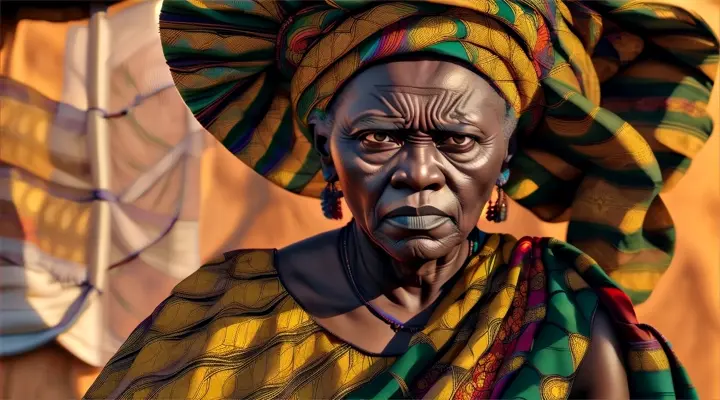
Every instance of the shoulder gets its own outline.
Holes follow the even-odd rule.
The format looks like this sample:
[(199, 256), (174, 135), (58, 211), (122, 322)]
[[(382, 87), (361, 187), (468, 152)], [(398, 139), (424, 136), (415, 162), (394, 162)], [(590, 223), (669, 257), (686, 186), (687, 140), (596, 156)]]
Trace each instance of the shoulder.
[[(628, 398), (628, 384), (619, 343), (612, 319), (609, 315), (606, 306), (615, 308), (615, 304), (603, 304), (601, 292), (612, 287), (611, 282), (593, 259), (572, 245), (553, 238), (525, 237), (515, 241), (510, 258), (514, 265), (522, 264), (538, 277), (542, 277), (538, 283), (532, 278), (528, 283), (528, 290), (539, 291), (535, 298), (535, 307), (541, 307), (545, 324), (540, 329), (535, 343), (539, 346), (532, 351), (537, 354), (538, 365), (554, 358), (558, 360), (570, 358), (572, 362), (561, 368), (568, 382), (573, 380), (571, 398)], [(504, 237), (506, 243), (512, 243), (512, 237)]]
[(312, 321), (289, 296), (280, 282), (274, 263), (276, 251), (272, 249), (230, 251), (204, 265), (176, 286), (169, 297), (160, 304), (152, 314), (136, 328), (104, 368), (84, 398), (115, 398), (134, 393), (144, 398), (143, 388), (152, 387), (161, 388), (190, 372), (199, 365), (216, 362), (221, 359), (240, 356), (255, 348), (263, 346), (277, 337), (309, 332)]
[(623, 360), (621, 345), (609, 316), (602, 307), (598, 307), (593, 320), (590, 344), (582, 363), (578, 369), (571, 397), (602, 398), (630, 398), (628, 378)]
[(566, 282), (571, 290), (577, 290), (587, 288), (591, 283), (601, 286), (615, 286), (599, 265), (589, 256), (574, 246), (558, 239), (547, 237), (534, 237), (528, 236), (517, 238), (508, 234), (492, 234), (487, 236), (483, 251), (488, 255), (494, 252), (498, 254), (506, 264), (511, 265), (526, 264), (533, 259), (541, 262), (543, 269), (549, 278), (557, 278)]
[(559, 271), (576, 270), (578, 266), (584, 271), (586, 266), (595, 263), (591, 259), (578, 249), (571, 245), (555, 238), (526, 236), (518, 238), (509, 234), (492, 234), (487, 236), (484, 252), (497, 252), (502, 258), (503, 262), (511, 266), (526, 263), (533, 258), (542, 262), (544, 269), (548, 271)]
[(196, 333), (196, 326), (228, 317), (237, 318), (246, 315), (262, 315), (269, 317), (280, 312), (279, 304), (287, 297), (287, 293), (279, 280), (274, 260), (276, 249), (254, 249), (230, 251), (204, 265), (177, 285), (169, 297), (158, 306), (151, 316), (152, 325), (151, 329), (152, 335), (163, 335), (184, 332), (190, 336)]
[(241, 249), (227, 252), (211, 260), (181, 282), (172, 290), (172, 296), (197, 298), (206, 297), (215, 297), (238, 285), (247, 284), (260, 280), (277, 280), (277, 271), (275, 267), (275, 249)]
[[(554, 238), (542, 238), (540, 251), (547, 277), (548, 291), (553, 294), (548, 302), (548, 319), (556, 321), (576, 321), (564, 328), (574, 334), (589, 338), (584, 351), (579, 353), (575, 382), (571, 393), (571, 397), (604, 398), (628, 398), (629, 394), (628, 380), (624, 365), (620, 341), (611, 314), (615, 315), (623, 302), (617, 302), (622, 296), (606, 296), (602, 294), (618, 289), (595, 260), (573, 245)], [(608, 298), (614, 298), (615, 302), (608, 302)]]
[(589, 286), (598, 289), (616, 291), (620, 290), (617, 286), (600, 265), (590, 256), (578, 248), (571, 244), (558, 239), (545, 237), (537, 239), (540, 245), (540, 257), (547, 271), (564, 276), (571, 289), (576, 290), (586, 288)]
[(565, 266), (569, 265), (584, 272), (593, 267), (599, 267), (595, 261), (581, 250), (569, 243), (555, 238), (545, 237), (541, 239), (543, 250), (543, 255), (544, 259), (552, 262), (561, 264)]

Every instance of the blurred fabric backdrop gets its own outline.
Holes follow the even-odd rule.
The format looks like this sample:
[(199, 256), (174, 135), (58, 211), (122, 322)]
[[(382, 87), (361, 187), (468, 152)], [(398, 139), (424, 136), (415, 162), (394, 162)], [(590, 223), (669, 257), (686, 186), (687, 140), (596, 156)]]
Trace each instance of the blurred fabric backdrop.
[[(343, 224), (323, 219), (318, 201), (293, 195), (269, 184), (238, 161), (197, 125), (175, 91), (162, 55), (157, 29), (158, 1), (127, 0), (110, 8), (108, 20), (109, 50), (105, 63), (110, 81), (110, 104), (105, 112), (111, 143), (111, 195), (101, 198), (111, 203), (111, 239), (108, 283), (101, 294), (87, 285), (88, 238), (91, 234), (90, 204), (99, 199), (92, 185), (86, 116), (88, 109), (87, 61), (88, 21), (56, 22), (29, 20), (3, 24), (0, 63), (0, 351), (0, 399), (53, 399), (80, 398), (103, 364), (135, 326), (152, 311), (178, 281), (196, 269), (202, 261), (229, 249), (279, 247)], [(720, 258), (720, 109), (717, 85), (710, 106), (716, 125), (715, 133), (678, 186), (664, 197), (677, 226), (678, 242), (674, 262), (648, 301), (637, 308), (640, 319), (657, 327), (670, 341), (687, 368), (703, 399), (720, 399)], [(528, 212), (512, 204), (509, 220), (501, 224), (480, 224), (484, 230), (564, 238), (565, 225), (541, 223)], [(720, 32), (720, 0), (685, 0), (681, 3), (703, 15), (711, 26)]]

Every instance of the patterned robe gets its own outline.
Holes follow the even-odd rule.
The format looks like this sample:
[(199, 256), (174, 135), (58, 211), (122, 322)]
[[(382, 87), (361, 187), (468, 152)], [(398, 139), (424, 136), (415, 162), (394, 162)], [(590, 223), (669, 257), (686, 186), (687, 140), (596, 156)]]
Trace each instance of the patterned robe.
[(629, 299), (591, 258), (568, 244), (552, 239), (524, 238), (518, 241), (509, 236), (491, 235), (470, 256), (460, 278), (442, 300), (425, 329), (414, 335), (407, 352), (398, 357), (384, 357), (364, 352), (334, 337), (313, 321), (284, 288), (274, 266), (275, 250), (242, 250), (226, 253), (220, 261), (205, 266), (177, 286), (172, 294), (131, 336), (109, 363), (84, 398), (91, 399), (125, 398), (246, 399), (428, 398), (440, 399), (514, 398), (519, 399), (567, 399), (578, 368), (589, 348), (594, 316), (600, 304), (606, 309), (621, 343), (632, 398), (696, 398), (696, 393), (665, 340), (654, 330), (637, 322)]

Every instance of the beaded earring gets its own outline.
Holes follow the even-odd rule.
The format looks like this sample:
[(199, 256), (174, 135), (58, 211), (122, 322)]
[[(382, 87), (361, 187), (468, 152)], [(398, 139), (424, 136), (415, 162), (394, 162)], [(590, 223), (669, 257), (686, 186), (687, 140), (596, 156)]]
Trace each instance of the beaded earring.
[(497, 198), (494, 203), (490, 198), (486, 214), (486, 218), (488, 221), (497, 223), (505, 221), (507, 219), (508, 209), (507, 197), (502, 188), (507, 182), (509, 178), (509, 168), (504, 168), (496, 183), (497, 189)]
[(507, 213), (508, 207), (506, 195), (501, 187), (497, 185), (497, 190), (498, 198), (494, 203), (490, 199), (486, 214), (486, 219), (491, 222), (495, 222), (497, 223), (505, 221), (507, 217)]
[(321, 205), (324, 216), (329, 219), (339, 220), (342, 219), (342, 214), (341, 199), (343, 196), (343, 192), (337, 188), (336, 180), (331, 182), (327, 182), (326, 186), (321, 193)]

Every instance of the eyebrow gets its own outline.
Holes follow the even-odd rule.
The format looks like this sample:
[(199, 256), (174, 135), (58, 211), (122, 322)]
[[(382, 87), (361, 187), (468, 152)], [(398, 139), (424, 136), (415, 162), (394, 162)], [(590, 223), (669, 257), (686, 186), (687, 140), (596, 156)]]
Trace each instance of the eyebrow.
[[(435, 98), (444, 97), (443, 101), (455, 103), (454, 119), (458, 122), (448, 124), (444, 130), (453, 133), (465, 133), (469, 126), (474, 131), (478, 130), (482, 132), (483, 128), (477, 123), (476, 119), (477, 115), (473, 115), (465, 110), (465, 102), (470, 94), (457, 89), (426, 87), (420, 87), (404, 85), (373, 85), (379, 92), (388, 94), (403, 93)], [(384, 103), (389, 106), (386, 99), (378, 98)], [(450, 129), (451, 127), (456, 129)]]
[(400, 117), (377, 115), (376, 113), (368, 112), (364, 112), (352, 119), (349, 124), (349, 130), (351, 133), (355, 133), (359, 131), (364, 127), (368, 128), (384, 130), (399, 130), (403, 129), (404, 122), (402, 118)]
[[(351, 121), (347, 131), (351, 136), (357, 134), (366, 130), (389, 131), (401, 132), (410, 130), (401, 122), (393, 122), (397, 119), (393, 117), (384, 117), (376, 115), (361, 115)], [(481, 135), (484, 131), (482, 128), (471, 122), (461, 122), (459, 123), (449, 123), (439, 129), (434, 129), (426, 133), (454, 134), (473, 135)]]
[[(404, 122), (401, 117), (381, 116), (376, 114), (364, 113), (351, 120), (348, 131), (351, 136), (365, 130), (394, 131), (406, 131), (410, 128), (406, 128)], [(475, 135), (481, 134), (484, 130), (479, 126), (465, 118), (462, 115), (457, 117), (461, 122), (445, 124), (441, 129), (436, 129), (426, 133), (460, 134)]]

